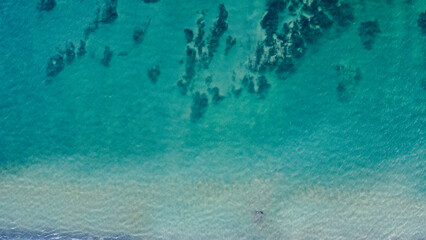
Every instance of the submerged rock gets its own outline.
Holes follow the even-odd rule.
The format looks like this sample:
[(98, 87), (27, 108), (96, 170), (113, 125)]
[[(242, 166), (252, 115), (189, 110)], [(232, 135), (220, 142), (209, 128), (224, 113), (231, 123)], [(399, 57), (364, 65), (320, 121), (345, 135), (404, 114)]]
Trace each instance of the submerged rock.
[(290, 58), (284, 58), (282, 62), (279, 65), (276, 71), (276, 72), (281, 79), (283, 79), (287, 77), (292, 73), (295, 71), (295, 67), (292, 59)]
[(381, 32), (380, 31), (377, 19), (373, 21), (370, 21), (362, 22), (358, 30), (358, 35), (360, 36), (362, 44), (367, 50), (371, 50), (375, 41), (376, 35)]
[(200, 94), (198, 91), (194, 94), (193, 99), (193, 103), (191, 107), (191, 113), (190, 117), (192, 122), (197, 122), (204, 114), (207, 110), (208, 106), (208, 99), (206, 94), (204, 93)]
[(97, 29), (98, 29), (99, 25), (98, 21), (93, 21), (95, 22), (90, 23), (86, 28), (84, 31), (84, 35), (86, 40), (89, 38), (90, 34), (94, 33)]
[(253, 78), (253, 77), (249, 75), (245, 75), (241, 82), (241, 83), (243, 87), (247, 87), (249, 86), (249, 82), (251, 82)]
[(306, 17), (302, 15), (298, 21), (298, 25), (300, 26), (300, 33), (302, 37), (307, 41), (305, 42), (311, 43), (316, 42), (314, 41), (318, 40), (321, 35), (320, 29), (314, 28), (313, 29), (310, 25), (309, 19)]
[(253, 81), (251, 79), (248, 84), (248, 92), (252, 94), (255, 93), (255, 85)]
[(330, 10), (330, 13), (339, 26), (344, 27), (345, 27), (352, 23), (354, 20), (353, 8), (348, 4), (343, 2), (343, 3), (340, 4), (340, 6), (335, 7)]
[(236, 89), (235, 86), (232, 86), (232, 90), (231, 90), (235, 97), (236, 95), (237, 99), (241, 94), (243, 89), (241, 88)]
[(261, 63), (264, 52), (265, 52), (264, 47), (262, 44), (258, 43), (257, 48), (256, 46), (255, 59), (255, 69), (259, 69), (260, 67), (260, 63)]
[(133, 39), (135, 43), (135, 44), (139, 44), (143, 42), (144, 38), (145, 35), (149, 27), (151, 20), (149, 17), (148, 21), (141, 26), (137, 27), (134, 31), (133, 35)]
[(119, 0), (105, 0), (104, 3), (104, 4), (101, 9), (99, 22), (107, 24), (114, 22), (118, 17), (117, 8), (117, 1)]
[(180, 79), (182, 80), (180, 80), (177, 82), (177, 86), (179, 90), (179, 91), (182, 95), (186, 95), (186, 94), (188, 90), (186, 85), (184, 81), (185, 80)]
[(219, 103), (221, 101), (225, 98), (224, 96), (220, 95), (219, 90), (219, 88), (217, 87), (212, 87), (214, 88), (209, 88), (208, 91), (212, 96), (212, 103), (215, 104)]
[(69, 42), (66, 47), (65, 54), (66, 58), (66, 62), (67, 64), (71, 64), (74, 61), (75, 57), (75, 47), (73, 43), (71, 42)]
[(260, 96), (262, 98), (264, 98), (271, 85), (267, 82), (267, 80), (265, 76), (261, 76), (257, 79), (257, 83), (258, 87), (257, 92)]
[(86, 53), (86, 43), (82, 40), (80, 40), (80, 44), (78, 49), (77, 52), (77, 56), (80, 57), (84, 56)]
[(323, 0), (321, 1), (323, 5), (326, 9), (328, 9), (336, 7), (337, 4), (339, 0)]
[(152, 67), (149, 69), (148, 70), (147, 74), (152, 83), (156, 83), (161, 72), (160, 73), (160, 69), (159, 65), (154, 65), (156, 66)]
[(337, 92), (338, 100), (341, 102), (348, 102), (352, 96), (356, 93), (356, 87), (359, 83), (361, 79), (361, 71), (359, 67), (352, 67), (354, 66), (340, 64), (335, 66), (336, 71), (339, 75), (339, 82), (336, 88)]
[(336, 87), (338, 100), (340, 102), (347, 102), (348, 100), (348, 95), (346, 90), (347, 90), (346, 86), (344, 82), (339, 82), (337, 88)]
[(266, 39), (266, 45), (270, 46), (271, 44), (272, 46), (274, 32), (275, 33), (277, 31), (279, 23), (279, 14), (284, 10), (286, 6), (286, 2), (282, 0), (277, 0), (270, 2), (266, 13), (263, 17), (260, 23), (261, 27), (265, 30), (267, 38)]
[(110, 63), (111, 60), (113, 55), (113, 51), (111, 50), (109, 46), (106, 46), (104, 50), (103, 57), (101, 61), (101, 64), (105, 66), (105, 67), (109, 67)]
[(212, 37), (218, 37), (222, 36), (227, 29), (228, 29), (228, 25), (226, 21), (228, 16), (228, 13), (226, 9), (224, 4), (220, 4), (218, 8), (219, 8), (219, 15), (217, 20), (212, 31)]
[(419, 27), (422, 29), (423, 34), (426, 34), (426, 11), (422, 13), (420, 13), (420, 14), (417, 22)]
[(194, 41), (195, 46), (197, 49), (199, 54), (201, 55), (202, 51), (202, 47), (203, 48), (205, 43), (203, 39), (204, 37), (205, 32), (204, 29), (205, 28), (204, 15), (197, 20), (197, 27), (198, 27), (197, 31), (197, 36)]
[(303, 5), (302, 10), (310, 14), (316, 14), (318, 12), (319, 6), (319, 1), (317, 0), (310, 0), (309, 2), (305, 2)]
[(205, 66), (209, 67), (208, 66), (213, 57), (214, 53), (216, 52), (219, 45), (219, 41), (221, 37), (225, 32), (228, 28), (228, 25), (226, 21), (228, 16), (228, 13), (224, 5), (225, 4), (220, 4), (219, 7), (219, 15), (217, 20), (215, 23), (211, 33), (209, 37), (208, 44), (208, 55), (205, 59)]
[(310, 19), (310, 23), (313, 25), (318, 26), (321, 28), (329, 28), (332, 26), (333, 22), (323, 11), (319, 11)]
[(287, 55), (297, 58), (301, 57), (304, 53), (306, 46), (305, 48), (305, 43), (303, 38), (302, 38), (300, 34), (291, 34), (291, 36), (289, 40), (288, 40), (291, 44), (287, 50)]
[(85, 40), (88, 40), (89, 36), (96, 31), (99, 27), (100, 18), (101, 12), (101, 8), (99, 5), (96, 10), (96, 12), (95, 19), (85, 28), (84, 32)]
[(55, 77), (63, 70), (65, 66), (64, 57), (60, 54), (56, 54), (56, 55), (50, 58), (47, 65), (46, 74), (49, 77)]
[(361, 79), (361, 71), (359, 67), (346, 66), (342, 64), (334, 66), (336, 70), (345, 83), (346, 82), (347, 82), (351, 84), (358, 84)]
[(236, 44), (236, 39), (231, 36), (228, 36), (226, 40), (225, 56), (227, 56), (232, 47)]
[(336, 88), (338, 92), (344, 92), (346, 89), (344, 84), (342, 83), (344, 82), (339, 82), (337, 88)]
[(37, 4), (37, 10), (42, 11), (50, 11), (54, 9), (56, 5), (56, 1), (54, 0), (40, 0)]
[(142, 29), (138, 28), (136, 30), (135, 28), (133, 35), (133, 39), (136, 44), (140, 44), (143, 40), (145, 33)]
[(242, 86), (247, 89), (249, 93), (254, 94), (252, 93), (256, 93), (255, 89), (255, 85), (253, 80), (253, 76), (249, 75), (245, 75), (241, 82)]
[(294, 13), (299, 7), (301, 3), (301, 1), (297, 0), (292, 0), (288, 1), (289, 5), (288, 6), (288, 10), (292, 13)]
[(195, 75), (196, 54), (196, 51), (192, 48), (188, 46), (186, 52), (187, 57), (186, 60), (186, 72), (185, 76), (184, 76), (187, 81), (190, 81)]
[(210, 86), (212, 82), (213, 79), (211, 75), (209, 77), (208, 75), (205, 79), (205, 82), (207, 86)]
[(187, 43), (189, 43), (193, 41), (193, 39), (194, 35), (192, 30), (188, 29), (184, 29), (185, 38)]

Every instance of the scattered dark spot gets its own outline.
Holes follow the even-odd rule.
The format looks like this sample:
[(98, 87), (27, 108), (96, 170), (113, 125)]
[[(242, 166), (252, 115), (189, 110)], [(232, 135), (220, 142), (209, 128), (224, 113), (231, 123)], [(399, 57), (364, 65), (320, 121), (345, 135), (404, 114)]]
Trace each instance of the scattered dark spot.
[(191, 109), (191, 115), (190, 117), (192, 122), (197, 122), (204, 114), (207, 110), (208, 104), (208, 99), (206, 94), (204, 93), (200, 94), (198, 91), (194, 94), (193, 99), (193, 103)]
[(212, 96), (212, 103), (215, 104), (219, 103), (221, 101), (225, 98), (224, 96), (220, 95), (219, 90), (219, 88), (217, 87), (212, 87), (214, 88), (209, 88), (208, 91)]
[(227, 56), (230, 50), (236, 43), (236, 39), (231, 36), (228, 36), (226, 40), (226, 43), (225, 56)]
[(50, 11), (54, 9), (56, 5), (56, 1), (54, 0), (40, 0), (37, 4), (37, 10), (40, 11)]
[(421, 83), (421, 86), (423, 90), (426, 90), (426, 79), (423, 79)]
[(62, 55), (58, 54), (56, 54), (56, 55), (50, 58), (47, 66), (46, 73), (48, 77), (55, 77), (64, 69), (65, 65), (64, 59)]
[(362, 22), (358, 30), (358, 35), (360, 36), (362, 44), (367, 50), (371, 50), (373, 47), (374, 42), (377, 34), (380, 33), (379, 25), (377, 20), (373, 20), (375, 21), (370, 21)]
[(68, 42), (70, 43), (67, 43), (66, 50), (65, 49), (66, 62), (67, 64), (71, 64), (74, 61), (75, 57), (75, 47), (73, 43), (72, 42)]
[(154, 84), (156, 83), (161, 72), (160, 73), (160, 69), (159, 65), (154, 65), (156, 66), (152, 67), (149, 69), (148, 70), (147, 74), (152, 83)]
[(154, 3), (159, 2), (159, 0), (143, 0), (144, 3)]
[(102, 23), (104, 23), (108, 24), (113, 22), (118, 18), (117, 7), (117, 1), (119, 0), (105, 0), (104, 4), (102, 8), (99, 21)]
[(119, 56), (127, 56), (129, 53), (125, 51), (124, 52), (120, 52), (116, 55)]
[(194, 35), (192, 30), (188, 29), (184, 29), (185, 37), (187, 43), (188, 43), (192, 42)]
[(103, 57), (101, 61), (101, 64), (107, 67), (109, 67), (111, 59), (112, 59), (113, 53), (109, 46), (106, 46), (104, 50)]
[(419, 27), (422, 29), (423, 34), (426, 34), (426, 11), (422, 13), (420, 13), (420, 14), (417, 22)]
[(77, 52), (77, 56), (80, 57), (84, 56), (86, 53), (86, 43), (82, 40), (80, 40), (80, 44), (78, 49)]

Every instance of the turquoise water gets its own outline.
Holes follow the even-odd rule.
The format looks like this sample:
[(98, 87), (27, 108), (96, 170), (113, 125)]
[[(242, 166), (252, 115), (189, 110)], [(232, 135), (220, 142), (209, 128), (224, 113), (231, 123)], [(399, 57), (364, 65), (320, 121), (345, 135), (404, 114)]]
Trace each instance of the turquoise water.
[[(426, 91), (426, 37), (418, 23), (419, 15), (426, 10), (426, 2), (421, 0), (344, 0), (352, 9), (354, 18), (344, 26), (338, 26), (337, 20), (312, 43), (307, 44), (301, 58), (294, 58), (294, 70), (280, 75), (271, 66), (262, 71), (253, 68), (259, 44), (268, 52), (262, 20), (268, 11), (268, 0), (233, 1), (165, 0), (149, 3), (139, 0), (117, 0), (117, 19), (100, 22), (97, 29), (85, 36), (85, 30), (95, 19), (98, 6), (103, 11), (108, 0), (57, 0), (53, 10), (40, 9), (36, 1), (4, 0), (0, 2), (0, 122), (0, 239), (321, 239), (426, 239)], [(206, 49), (215, 54), (206, 65), (200, 54), (196, 56), (193, 78), (188, 77), (189, 60), (184, 29), (192, 30), (196, 39), (198, 32), (197, 19), (204, 19)], [(48, 61), (72, 43), (78, 48), (80, 40), (85, 41), (87, 53), (68, 64), (54, 76), (47, 75)], [(226, 31), (219, 37), (217, 50), (209, 46), (222, 2), (228, 12)], [(380, 30), (373, 38), (372, 48), (366, 48), (359, 34), (361, 23), (376, 20)], [(279, 13), (279, 28), (273, 37), (283, 53), (278, 37), (283, 24), (309, 14), (301, 10), (291, 13), (287, 7)], [(114, 52), (107, 67), (102, 61), (106, 45)], [(208, 106), (193, 104), (197, 92), (207, 97)], [(254, 77), (254, 94), (241, 80), (246, 76)], [(190, 83), (184, 96), (176, 83), (183, 79)], [(269, 87), (262, 93), (257, 79), (264, 75)], [(227, 36), (235, 38), (236, 42), (225, 56)], [(160, 69), (155, 82), (148, 74), (150, 69)], [(218, 87), (220, 99), (215, 103), (212, 87)], [(137, 42), (133, 36), (136, 29), (143, 33)], [(187, 46), (197, 49), (193, 40)], [(240, 96), (234, 93), (241, 88)]]

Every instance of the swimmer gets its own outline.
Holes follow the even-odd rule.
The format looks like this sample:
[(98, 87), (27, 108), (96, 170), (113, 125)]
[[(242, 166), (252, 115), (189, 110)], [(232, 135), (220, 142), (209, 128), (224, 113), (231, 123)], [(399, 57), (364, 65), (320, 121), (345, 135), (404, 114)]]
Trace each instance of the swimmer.
[(264, 219), (263, 218), (263, 211), (261, 210), (256, 210), (255, 219), (254, 217), (254, 222), (260, 227), (262, 227)]

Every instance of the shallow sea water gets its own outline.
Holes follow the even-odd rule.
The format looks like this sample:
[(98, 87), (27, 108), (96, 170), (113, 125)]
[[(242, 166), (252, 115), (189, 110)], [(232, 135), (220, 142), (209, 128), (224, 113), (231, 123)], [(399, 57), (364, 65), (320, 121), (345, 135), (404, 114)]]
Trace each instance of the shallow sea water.
[[(58, 0), (53, 11), (37, 11), (37, 1), (3, 0), (0, 4), (0, 120), (0, 239), (426, 239), (426, 134), (426, 48), (426, 38), (417, 24), (418, 15), (426, 10), (426, 2), (419, 0), (346, 0), (354, 9), (355, 21), (344, 29), (331, 28), (316, 42), (308, 47), (305, 54), (296, 62), (296, 72), (281, 80), (274, 72), (263, 73), (271, 86), (264, 98), (243, 91), (239, 97), (232, 95), (232, 85), (239, 86), (242, 78), (249, 73), (248, 62), (254, 57), (257, 44), (266, 37), (260, 23), (266, 11), (266, 0), (227, 1), (164, 0), (147, 4), (140, 0), (118, 0), (118, 17), (112, 24), (103, 24), (87, 39), (87, 54), (68, 65), (54, 78), (46, 78), (47, 61), (70, 41), (77, 45), (84, 36), (84, 29), (94, 19), (99, 0)], [(192, 96), (180, 94), (176, 82), (185, 74), (185, 27), (196, 31), (196, 21), (204, 10), (207, 36), (216, 20), (222, 2), (228, 11), (228, 28), (208, 69), (197, 70), (193, 91), (207, 92), (204, 79), (212, 75), (212, 86), (217, 86), (225, 99), (216, 104), (211, 103), (199, 121), (191, 121)], [(378, 19), (380, 31), (371, 50), (364, 49), (358, 34), (360, 22)], [(150, 17), (151, 21), (142, 43), (136, 46), (131, 37), (135, 27), (145, 24)], [(109, 46), (114, 52), (109, 68), (100, 64), (105, 46)], [(147, 70), (158, 63), (161, 73), (154, 85), (147, 76)], [(237, 39), (236, 44), (225, 57), (225, 39), (229, 34)], [(343, 100), (337, 90), (340, 81), (350, 81)], [(358, 68), (361, 73), (359, 83), (351, 85), (352, 70)], [(350, 71), (338, 75), (336, 65), (346, 66)], [(255, 213), (260, 210), (265, 212), (260, 219)]]

